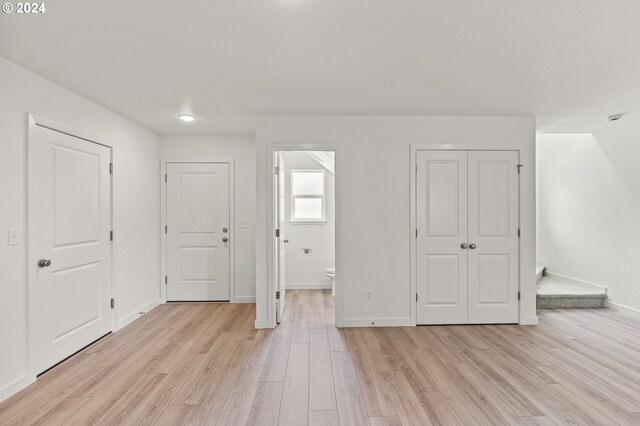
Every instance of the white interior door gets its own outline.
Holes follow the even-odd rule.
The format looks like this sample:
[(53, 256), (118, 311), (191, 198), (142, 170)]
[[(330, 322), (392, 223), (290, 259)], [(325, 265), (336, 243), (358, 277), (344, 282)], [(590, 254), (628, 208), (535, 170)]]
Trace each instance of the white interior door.
[(277, 167), (274, 180), (275, 192), (275, 203), (276, 207), (275, 218), (275, 225), (278, 230), (278, 235), (275, 240), (276, 266), (275, 264), (276, 276), (276, 322), (280, 322), (284, 312), (286, 299), (285, 270), (285, 248), (287, 243), (285, 226), (286, 220), (286, 185), (285, 166), (282, 153), (276, 151), (275, 156)]
[(231, 241), (230, 216), (230, 190), (229, 165), (225, 163), (168, 163), (167, 168), (167, 239), (167, 301), (228, 301), (230, 297), (230, 247)]
[(110, 237), (111, 225), (111, 182), (110, 175), (111, 149), (104, 146), (39, 126), (34, 126), (29, 141), (29, 277), (30, 357), (36, 375), (111, 331)]
[(518, 161), (518, 153), (514, 151), (470, 151), (468, 159), (469, 182), (468, 189), (469, 216), (468, 237), (469, 246), (468, 255), (468, 323), (518, 323), (518, 291), (519, 287), (518, 266), (519, 239), (518, 235), (519, 219), (518, 215), (519, 185), (517, 169)]
[(422, 324), (454, 324), (467, 322), (467, 251), (462, 245), (467, 243), (467, 151), (418, 151), (417, 156), (417, 255), (417, 323)]

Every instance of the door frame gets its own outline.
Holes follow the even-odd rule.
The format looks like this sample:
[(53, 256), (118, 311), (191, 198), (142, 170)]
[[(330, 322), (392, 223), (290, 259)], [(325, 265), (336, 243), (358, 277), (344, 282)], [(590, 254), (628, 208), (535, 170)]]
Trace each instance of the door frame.
[[(39, 372), (34, 370), (34, 346), (32, 328), (35, 322), (31, 305), (33, 300), (32, 293), (36, 280), (35, 269), (29, 265), (31, 250), (34, 245), (32, 231), (33, 227), (34, 215), (30, 208), (33, 192), (30, 184), (34, 181), (34, 159), (31, 152), (34, 141), (34, 131), (37, 126), (58, 132), (92, 143), (106, 147), (110, 149), (110, 163), (113, 164), (114, 152), (114, 144), (103, 138), (91, 134), (76, 126), (58, 122), (42, 116), (27, 112), (26, 117), (27, 134), (26, 149), (26, 168), (25, 191), (27, 195), (25, 199), (25, 232), (27, 236), (24, 249), (25, 257), (25, 274), (27, 285), (27, 302), (28, 312), (27, 316), (28, 338), (28, 365), (27, 370), (34, 379)], [(111, 241), (109, 253), (110, 259), (109, 294), (106, 296), (110, 299), (114, 297), (114, 278), (117, 267), (114, 254), (117, 242), (115, 238)], [(111, 231), (116, 232), (114, 228), (114, 184), (113, 173), (110, 173), (110, 207), (109, 205)], [(115, 309), (110, 309), (110, 332), (116, 332), (116, 320)]]
[[(274, 156), (275, 152), (296, 151), (334, 151), (335, 190), (334, 194), (335, 212), (335, 265), (336, 271), (340, 270), (339, 264), (341, 260), (340, 254), (341, 250), (340, 246), (337, 242), (340, 228), (340, 222), (338, 218), (338, 211), (341, 189), (338, 184), (338, 165), (340, 153), (338, 145), (318, 143), (267, 143), (267, 166), (266, 170), (267, 194), (267, 236), (266, 240), (267, 258), (267, 328), (274, 328), (276, 324), (275, 283), (276, 278), (274, 265), (275, 259), (274, 249), (275, 245), (275, 226), (274, 217), (275, 209), (274, 202), (275, 192), (273, 175), (275, 171)], [(341, 285), (336, 285), (335, 298), (335, 327), (341, 327), (342, 313), (343, 307), (341, 302), (343, 289)], [(338, 282), (339, 272), (335, 276), (336, 283)]]
[(160, 176), (161, 188), (160, 229), (159, 228), (161, 248), (160, 270), (160, 295), (161, 303), (167, 303), (167, 290), (165, 277), (167, 276), (167, 236), (164, 230), (167, 223), (167, 183), (165, 179), (167, 172), (167, 165), (172, 163), (189, 164), (228, 164), (229, 168), (229, 227), (230, 231), (229, 252), (229, 303), (245, 303), (236, 299), (235, 284), (235, 241), (237, 230), (235, 224), (235, 160), (232, 158), (224, 158), (207, 161), (193, 161), (180, 157), (167, 157), (161, 159)]
[[(417, 224), (417, 175), (416, 171), (417, 163), (417, 151), (510, 151), (518, 153), (518, 162), (522, 162), (522, 149), (512, 145), (490, 144), (468, 144), (463, 143), (459, 144), (410, 144), (410, 151), (410, 230), (410, 277), (411, 281), (410, 288), (411, 325), (417, 326), (417, 269), (418, 265), (417, 256), (417, 238), (416, 234)], [(522, 239), (519, 237), (518, 246), (518, 290), (523, 294), (522, 283), (525, 282), (523, 278), (523, 270), (522, 266), (524, 254), (522, 248)], [(522, 228), (522, 221), (523, 199), (521, 195), (522, 187), (522, 180), (519, 174), (518, 185), (518, 222), (519, 228)], [(518, 314), (519, 324), (523, 323), (522, 313), (523, 313), (522, 305), (524, 298), (522, 296), (518, 302)]]

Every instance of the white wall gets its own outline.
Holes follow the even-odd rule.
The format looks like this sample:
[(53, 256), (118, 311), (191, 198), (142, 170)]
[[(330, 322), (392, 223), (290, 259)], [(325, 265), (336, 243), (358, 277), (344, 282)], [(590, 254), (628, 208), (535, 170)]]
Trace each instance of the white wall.
[[(235, 266), (235, 295), (232, 293), (232, 302), (245, 303), (253, 303), (255, 299), (255, 185), (256, 181), (255, 168), (255, 138), (251, 136), (162, 136), (161, 141), (161, 150), (163, 162), (168, 161), (195, 162), (213, 162), (226, 159), (234, 159), (235, 171), (234, 181), (235, 187), (235, 218), (236, 228), (234, 234)], [(238, 219), (247, 219), (247, 228), (238, 228)]]
[[(26, 148), (27, 144), (26, 113), (30, 112), (76, 128), (81, 132), (99, 136), (113, 143), (114, 169), (114, 184), (113, 219), (115, 232), (113, 270), (116, 324), (118, 328), (139, 317), (139, 312), (155, 306), (159, 300), (160, 279), (159, 274), (159, 147), (157, 135), (85, 99), (0, 58), (0, 167), (0, 179), (3, 199), (0, 207), (0, 272), (0, 401), (36, 379), (27, 364), (28, 346), (26, 260)], [(7, 230), (12, 226), (20, 229), (20, 246), (6, 246)]]
[[(335, 223), (334, 190), (335, 179), (334, 174), (327, 171), (318, 163), (312, 159), (304, 152), (283, 152), (285, 169), (286, 193), (285, 209), (286, 213), (286, 226), (284, 235), (289, 242), (286, 246), (285, 273), (286, 288), (326, 288), (331, 286), (331, 279), (326, 275), (325, 268), (334, 266), (335, 260), (335, 242), (334, 235)], [(320, 223), (291, 223), (291, 171), (296, 169), (309, 170), (325, 170), (325, 212), (326, 222)], [(308, 254), (304, 254), (302, 248), (309, 248), (313, 250)]]
[[(535, 308), (535, 121), (529, 117), (450, 117), (386, 116), (261, 116), (256, 135), (257, 163), (257, 252), (256, 265), (257, 327), (268, 327), (274, 324), (274, 311), (268, 308), (268, 245), (271, 241), (268, 237), (267, 184), (271, 172), (268, 168), (267, 144), (295, 144), (306, 150), (305, 144), (326, 144), (336, 148), (336, 254), (337, 322), (339, 326), (375, 325), (408, 325), (412, 323), (411, 308), (415, 303), (410, 287), (410, 248), (413, 232), (410, 225), (410, 181), (413, 170), (410, 160), (410, 144), (453, 144), (506, 146), (521, 150), (521, 161), (524, 165), (521, 177), (521, 296), (520, 323), (537, 323)], [(364, 301), (366, 288), (373, 289), (373, 301)]]
[(541, 221), (540, 250), (549, 271), (607, 287), (608, 302), (612, 307), (623, 309), (627, 307), (640, 314), (640, 166), (640, 118), (630, 116), (618, 122), (612, 123), (604, 130), (592, 135), (538, 135), (538, 172), (540, 179)]

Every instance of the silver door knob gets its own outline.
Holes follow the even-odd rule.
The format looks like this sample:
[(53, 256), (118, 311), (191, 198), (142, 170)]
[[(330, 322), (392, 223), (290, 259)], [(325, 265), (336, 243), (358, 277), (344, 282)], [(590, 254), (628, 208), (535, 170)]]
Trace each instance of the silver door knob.
[(225, 243), (228, 242), (228, 238), (225, 237), (221, 240)]
[(469, 243), (469, 248), (472, 249), (476, 249), (477, 247), (475, 243), (471, 243), (470, 245)]
[(223, 233), (227, 233), (228, 231), (228, 229), (227, 228), (223, 228), (222, 232), (223, 230)]
[(289, 243), (289, 240), (288, 239), (284, 239), (283, 242), (283, 243), (287, 244), (285, 243)]
[(467, 249), (468, 248), (468, 244), (467, 243), (463, 243), (459, 246), (463, 249)]
[(41, 268), (48, 267), (51, 265), (51, 261), (47, 259), (40, 259), (38, 262), (38, 266)]

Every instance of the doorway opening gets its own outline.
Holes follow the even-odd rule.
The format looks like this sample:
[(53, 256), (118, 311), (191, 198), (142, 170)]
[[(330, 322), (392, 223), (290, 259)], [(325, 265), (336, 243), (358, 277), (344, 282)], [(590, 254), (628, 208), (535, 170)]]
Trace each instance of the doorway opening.
[[(274, 213), (273, 263), (275, 298), (275, 313), (276, 323), (294, 319), (300, 309), (308, 309), (304, 321), (317, 322), (321, 325), (335, 325), (335, 289), (336, 285), (335, 256), (335, 184), (335, 151), (300, 150), (302, 151), (274, 151)], [(286, 311), (287, 300), (296, 307)]]

